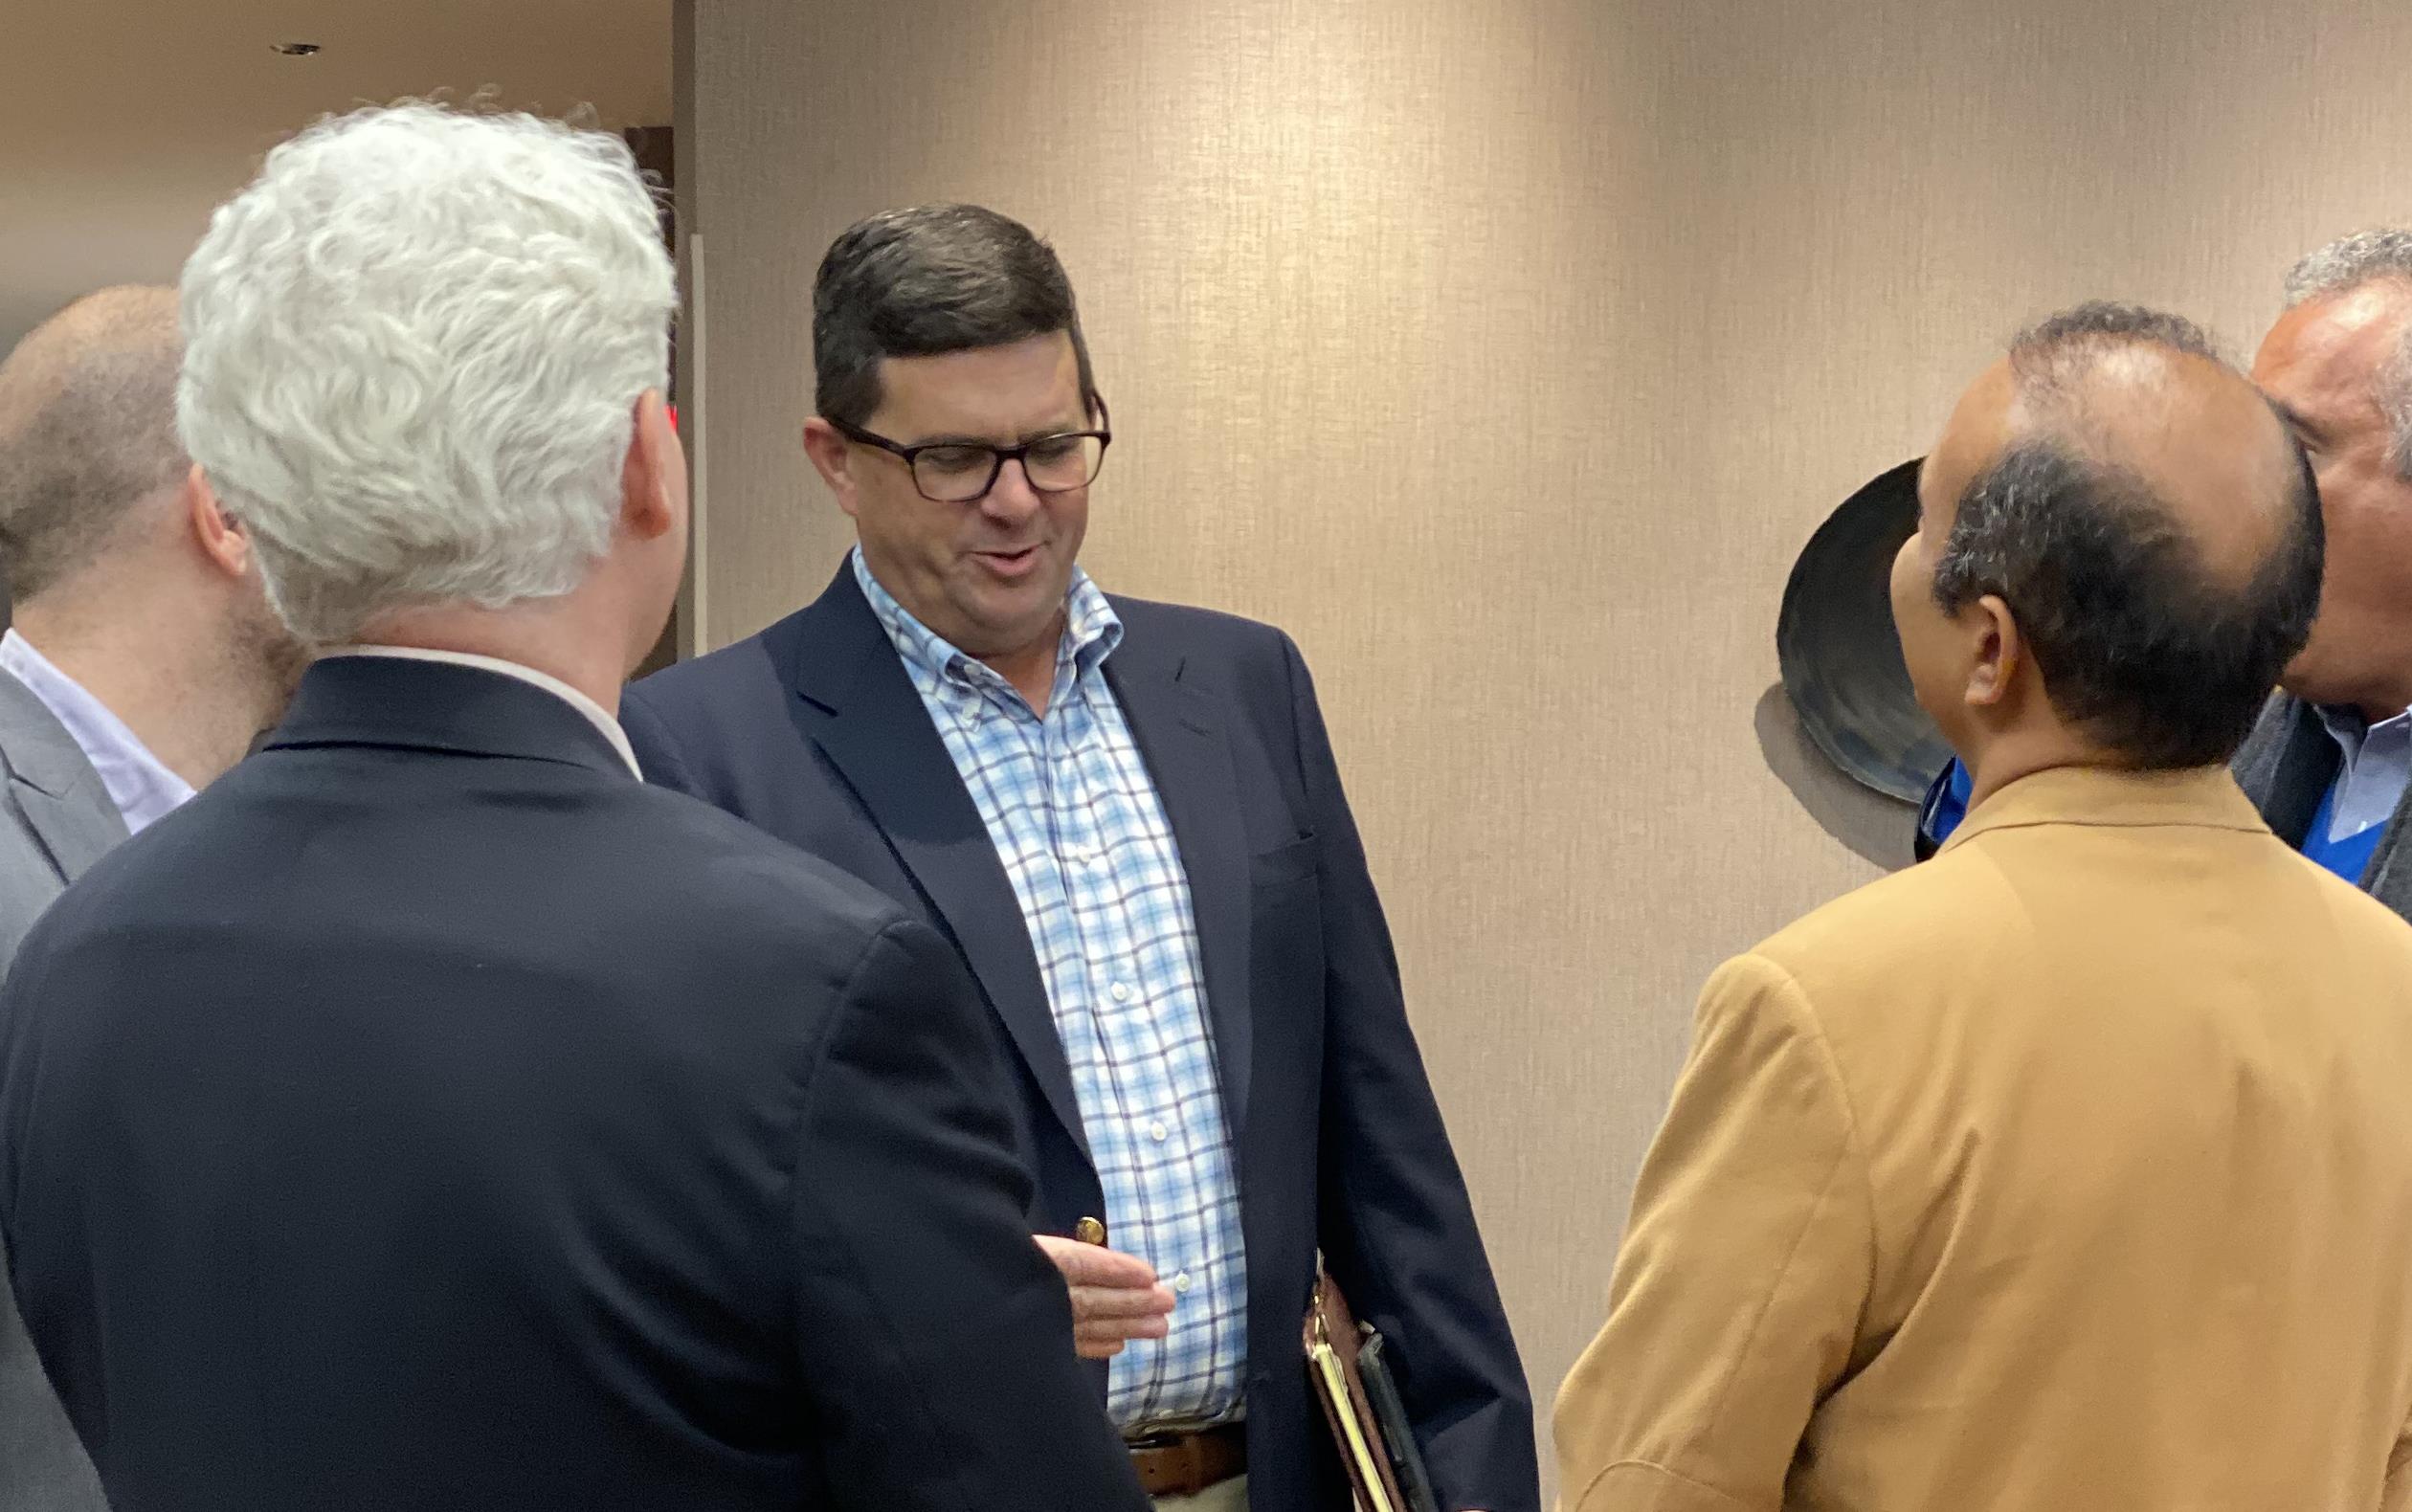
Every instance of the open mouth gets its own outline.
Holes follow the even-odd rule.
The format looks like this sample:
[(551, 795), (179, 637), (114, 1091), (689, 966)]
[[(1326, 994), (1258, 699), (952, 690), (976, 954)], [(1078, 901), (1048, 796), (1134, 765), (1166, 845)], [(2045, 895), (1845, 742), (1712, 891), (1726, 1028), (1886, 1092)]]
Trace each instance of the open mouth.
[(983, 550), (972, 553), (993, 569), (1009, 573), (1024, 571), (1034, 566), (1038, 559), (1039, 547), (1035, 545), (1010, 550)]

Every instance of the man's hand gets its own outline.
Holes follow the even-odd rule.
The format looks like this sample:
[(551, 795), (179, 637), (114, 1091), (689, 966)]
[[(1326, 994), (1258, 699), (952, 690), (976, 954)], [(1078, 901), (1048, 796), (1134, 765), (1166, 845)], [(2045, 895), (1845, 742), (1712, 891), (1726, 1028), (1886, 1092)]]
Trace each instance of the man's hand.
[(1166, 1338), (1176, 1298), (1146, 1261), (1127, 1254), (1060, 1236), (1038, 1235), (1036, 1241), (1067, 1281), (1074, 1315), (1076, 1350), (1083, 1359), (1106, 1360), (1122, 1353), (1129, 1340)]

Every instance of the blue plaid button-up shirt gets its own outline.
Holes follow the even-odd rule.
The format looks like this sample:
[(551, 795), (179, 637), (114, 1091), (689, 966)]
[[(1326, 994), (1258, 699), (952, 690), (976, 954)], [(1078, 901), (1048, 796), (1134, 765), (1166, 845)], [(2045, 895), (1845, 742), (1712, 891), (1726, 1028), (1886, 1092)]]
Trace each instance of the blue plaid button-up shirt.
[(860, 587), (895, 647), (992, 835), (1029, 930), (1102, 1186), (1111, 1244), (1149, 1261), (1178, 1298), (1166, 1341), (1135, 1341), (1109, 1367), (1108, 1413), (1119, 1426), (1221, 1421), (1240, 1408), (1246, 1367), (1246, 1279), (1235, 1156), (1223, 1110), (1189, 885), (1163, 806), (1102, 668), (1125, 632), (1105, 595), (1076, 568), (1050, 700), (1041, 717), (1004, 678), (920, 624), (870, 574), (858, 549), (852, 562)]

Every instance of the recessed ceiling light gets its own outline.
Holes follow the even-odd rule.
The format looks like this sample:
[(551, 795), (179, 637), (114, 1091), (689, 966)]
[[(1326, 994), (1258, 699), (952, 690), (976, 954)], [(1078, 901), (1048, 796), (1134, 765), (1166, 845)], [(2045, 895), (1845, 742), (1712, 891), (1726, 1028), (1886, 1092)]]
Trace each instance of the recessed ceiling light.
[(289, 41), (272, 44), (272, 50), (282, 56), (297, 57), (304, 57), (316, 55), (322, 51), (322, 45), (313, 42), (300, 41)]

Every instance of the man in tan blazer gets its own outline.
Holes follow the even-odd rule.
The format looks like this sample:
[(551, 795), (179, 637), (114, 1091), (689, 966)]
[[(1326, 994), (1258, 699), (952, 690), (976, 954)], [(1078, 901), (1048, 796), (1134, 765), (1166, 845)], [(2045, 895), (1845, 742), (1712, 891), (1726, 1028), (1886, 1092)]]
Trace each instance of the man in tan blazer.
[(2321, 534), (2303, 458), (2267, 405), (2183, 321), (2120, 306), (2085, 306), (2029, 331), (1964, 396), (1923, 471), (1921, 526), (1895, 567), (1894, 607), (1918, 696), (1975, 773), (1971, 816), (1937, 858), (1826, 907), (1718, 971), (1702, 997), (1692, 1056), (1642, 1177), (1604, 1329), (1567, 1384), (1556, 1413), (1566, 1505), (1583, 1512), (2208, 1512), (2412, 1507), (2412, 926), (2272, 836), (2223, 767), (2314, 616)]

